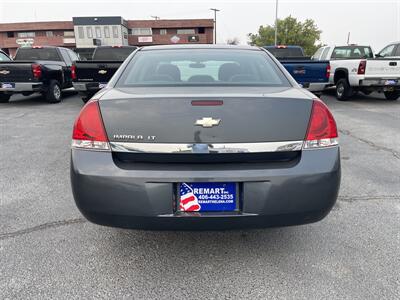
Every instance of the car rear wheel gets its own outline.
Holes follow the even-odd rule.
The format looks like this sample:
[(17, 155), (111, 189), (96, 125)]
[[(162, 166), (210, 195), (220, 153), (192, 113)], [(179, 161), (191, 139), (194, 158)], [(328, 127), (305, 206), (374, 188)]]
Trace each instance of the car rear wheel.
[(388, 100), (396, 100), (398, 99), (400, 95), (399, 91), (386, 91), (385, 93), (384, 91), (385, 98)]
[(5, 103), (9, 102), (9, 100), (11, 96), (12, 95), (4, 94), (0, 93), (0, 103)]
[(61, 88), (58, 82), (59, 81), (54, 80), (52, 81), (51, 81), (47, 91), (45, 94), (45, 96), (46, 100), (50, 103), (59, 103), (61, 100)]
[(347, 100), (348, 99), (352, 96), (353, 92), (353, 90), (346, 79), (341, 79), (337, 82), (336, 87), (336, 96), (338, 100), (343, 101)]

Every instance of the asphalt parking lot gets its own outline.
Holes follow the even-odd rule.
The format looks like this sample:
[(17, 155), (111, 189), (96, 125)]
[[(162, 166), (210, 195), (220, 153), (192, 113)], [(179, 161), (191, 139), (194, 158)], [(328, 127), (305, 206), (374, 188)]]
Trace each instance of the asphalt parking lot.
[(13, 96), (11, 102), (0, 106), (0, 299), (52, 298), (56, 299), (127, 298), (143, 299), (204, 298), (350, 299), (400, 299), (400, 101), (385, 101), (382, 95), (358, 96), (349, 102), (339, 102), (329, 93), (321, 97), (333, 111), (339, 126), (342, 158), (342, 183), (339, 199), (330, 215), (319, 223), (295, 227), (221, 232), (156, 232), (114, 229), (91, 224), (84, 220), (74, 204), (69, 182), (69, 149), (73, 120), (83, 104), (77, 94), (69, 93), (62, 103), (50, 105), (38, 96)]

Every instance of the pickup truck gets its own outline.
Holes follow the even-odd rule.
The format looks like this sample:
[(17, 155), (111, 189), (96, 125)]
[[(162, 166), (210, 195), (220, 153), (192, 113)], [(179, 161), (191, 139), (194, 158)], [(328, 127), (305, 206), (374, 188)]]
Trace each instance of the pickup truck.
[(41, 93), (49, 103), (57, 103), (61, 101), (62, 95), (62, 89), (72, 87), (71, 67), (73, 61), (78, 60), (78, 56), (70, 49), (58, 47), (42, 47), (37, 46), (33, 47), (27, 47), (19, 48), (15, 56), (14, 61), (0, 61), (0, 102), (8, 102), (12, 94), (20, 93), (26, 96), (36, 93)]
[(325, 88), (329, 81), (330, 69), (329, 61), (317, 61), (313, 60), (308, 56), (306, 56), (303, 50), (300, 46), (293, 46), (279, 45), (277, 46), (265, 46), (263, 47), (276, 57), (279, 61), (298, 83), (312, 92), (319, 95)]
[(93, 95), (106, 86), (108, 82), (123, 62), (132, 52), (138, 48), (134, 46), (100, 46), (95, 49), (91, 61), (76, 61), (72, 68), (73, 68), (73, 86), (82, 96), (83, 103), (86, 103)]
[(329, 80), (329, 86), (336, 86), (336, 95), (337, 99), (342, 101), (348, 99), (359, 91), (367, 95), (375, 91), (381, 93), (383, 92), (387, 100), (397, 100), (400, 95), (400, 59), (392, 58), (375, 58), (371, 46), (349, 45), (344, 46), (326, 46), (322, 47), (314, 54), (313, 59), (318, 61), (327, 59), (330, 61), (331, 69)]

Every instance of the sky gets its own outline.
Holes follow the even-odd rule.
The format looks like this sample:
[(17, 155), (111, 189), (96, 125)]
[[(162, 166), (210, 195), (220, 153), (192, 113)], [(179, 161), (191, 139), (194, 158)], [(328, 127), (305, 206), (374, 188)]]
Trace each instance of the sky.
[[(67, 20), (72, 20), (72, 16), (121, 16), (126, 19), (151, 19), (151, 16), (157, 16), (163, 19), (206, 18), (213, 18), (213, 13), (210, 8), (221, 9), (217, 16), (217, 43), (225, 43), (227, 39), (238, 38), (241, 44), (247, 44), (247, 33), (256, 33), (260, 25), (274, 24), (276, 0), (252, 1), (220, 0), (208, 1), (188, 0), (184, 1), (170, 0), (147, 1), (123, 0), (43, 0), (0, 0), (0, 23), (17, 22)], [(391, 42), (400, 40), (400, 0), (363, 0), (338, 0), (334, 1), (330, 0), (278, 0), (278, 18), (284, 18), (290, 15), (302, 21), (308, 18), (313, 19), (322, 31), (321, 42), (325, 44), (333, 44), (337, 45), (346, 43), (348, 32), (350, 32), (350, 42), (359, 44), (370, 45), (376, 52)]]

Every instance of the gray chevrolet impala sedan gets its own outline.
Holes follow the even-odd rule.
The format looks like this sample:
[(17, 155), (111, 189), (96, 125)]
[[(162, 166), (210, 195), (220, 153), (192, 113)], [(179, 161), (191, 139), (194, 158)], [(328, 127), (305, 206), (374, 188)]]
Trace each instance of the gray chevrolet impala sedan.
[(129, 56), (106, 87), (84, 106), (74, 124), (72, 143), (71, 170), (72, 189), (77, 206), (87, 219), (98, 224), (128, 228), (186, 230), (200, 229), (205, 230), (294, 225), (315, 222), (325, 217), (336, 201), (340, 184), (340, 159), (336, 123), (327, 106), (312, 94), (301, 88), (277, 61), (265, 50), (254, 47), (203, 45), (155, 46), (138, 49)]

